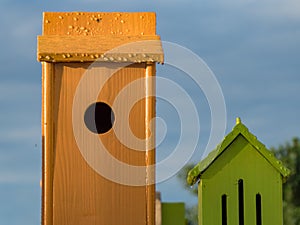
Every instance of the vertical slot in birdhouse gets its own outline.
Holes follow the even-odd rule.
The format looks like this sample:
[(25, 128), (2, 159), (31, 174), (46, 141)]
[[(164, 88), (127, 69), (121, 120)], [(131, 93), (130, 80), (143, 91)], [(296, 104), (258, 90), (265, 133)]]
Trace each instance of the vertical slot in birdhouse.
[(221, 197), (222, 214), (222, 225), (227, 225), (227, 195), (225, 194), (224, 193)]
[(244, 225), (244, 184), (243, 179), (239, 179), (238, 182), (238, 202), (239, 218), (239, 225)]
[(262, 225), (262, 203), (261, 196), (258, 192), (258, 194), (256, 194), (256, 225)]

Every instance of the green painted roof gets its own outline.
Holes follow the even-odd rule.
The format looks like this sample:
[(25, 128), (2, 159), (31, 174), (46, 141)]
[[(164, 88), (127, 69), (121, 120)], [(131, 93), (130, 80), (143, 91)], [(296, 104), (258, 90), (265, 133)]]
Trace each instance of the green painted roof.
[(205, 171), (217, 158), (232, 142), (236, 139), (238, 135), (242, 135), (265, 159), (280, 173), (284, 179), (288, 177), (290, 173), (290, 170), (283, 166), (282, 162), (275, 157), (273, 153), (268, 150), (253, 134), (249, 132), (248, 128), (243, 124), (241, 122), (239, 118), (237, 118), (237, 124), (233, 129), (213, 151), (209, 153), (207, 157), (198, 163), (193, 169), (189, 171), (187, 179), (187, 183), (190, 185), (194, 185), (201, 177), (201, 176)]

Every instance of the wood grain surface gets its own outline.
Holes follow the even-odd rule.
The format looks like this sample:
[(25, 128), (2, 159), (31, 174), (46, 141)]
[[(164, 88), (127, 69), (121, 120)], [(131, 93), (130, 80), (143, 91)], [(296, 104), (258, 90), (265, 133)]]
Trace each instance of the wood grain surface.
[[(156, 62), (163, 63), (163, 52), (160, 37), (156, 35), (156, 17), (155, 13), (142, 13), (138, 12), (134, 13), (117, 13), (78, 12), (58, 13), (48, 12), (43, 14), (43, 35), (38, 37), (37, 55), (38, 61), (55, 62), (91, 62), (96, 60), (101, 61), (126, 62)], [(112, 53), (105, 55), (108, 51), (128, 43), (136, 43), (126, 48), (118, 49)], [(142, 43), (139, 46), (138, 42)]]
[[(54, 63), (42, 62), (43, 97), (42, 110), (43, 162), (42, 195), (42, 225), (119, 225), (142, 224), (151, 225), (155, 223), (155, 185), (133, 186), (123, 185), (106, 178), (94, 170), (84, 158), (75, 139), (72, 122), (74, 98), (79, 84), (88, 69), (93, 66), (90, 62), (75, 63), (65, 62), (58, 62)], [(80, 23), (99, 24), (98, 18), (106, 25), (101, 28), (95, 26), (94, 34), (98, 32), (104, 35), (112, 30), (119, 29), (132, 35), (155, 35), (155, 14), (151, 13), (103, 13), (45, 13), (43, 35), (65, 35), (70, 29), (62, 20), (75, 23), (79, 26), (84, 26)], [(145, 151), (138, 151), (123, 144), (116, 135), (113, 129), (106, 133), (97, 135), (99, 139), (103, 144), (110, 155), (121, 162), (135, 166), (142, 166), (145, 170), (146, 180), (155, 181), (155, 172), (151, 165), (155, 165), (155, 148), (146, 151), (149, 147), (145, 141)], [(118, 71), (107, 81), (103, 81), (103, 87), (95, 101), (100, 101), (112, 106), (119, 92), (129, 84), (138, 79), (155, 76), (155, 63), (148, 62), (146, 63), (135, 63), (127, 66)], [(155, 116), (155, 97), (147, 97), (138, 101), (130, 111), (129, 124), (134, 136), (143, 139), (155, 134), (155, 124), (150, 122)], [(155, 81), (146, 79), (137, 89), (144, 91), (146, 95), (155, 93)], [(115, 112), (116, 118), (123, 113), (122, 108), (128, 104), (125, 100)], [(113, 62), (102, 64), (103, 68), (119, 63)], [(131, 89), (129, 98), (133, 97), (138, 90)], [(113, 173), (117, 176), (122, 173), (116, 168)], [(89, 88), (83, 95), (90, 95)], [(102, 83), (101, 74), (96, 74)], [(82, 35), (76, 32), (69, 35)], [(89, 148), (95, 148), (92, 142)], [(123, 25), (118, 28), (117, 23)], [(129, 134), (120, 133), (125, 136)]]

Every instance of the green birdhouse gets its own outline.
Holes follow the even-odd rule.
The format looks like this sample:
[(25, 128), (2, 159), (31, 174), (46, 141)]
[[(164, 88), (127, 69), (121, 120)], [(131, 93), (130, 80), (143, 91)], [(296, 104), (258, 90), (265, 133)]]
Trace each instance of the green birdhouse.
[(246, 126), (242, 124), (239, 118), (237, 118), (237, 124), (233, 129), (216, 148), (203, 160), (188, 173), (187, 182), (192, 185), (199, 181), (198, 190), (199, 207), (198, 211), (199, 225), (283, 225), (282, 198), (282, 184), (291, 172), (278, 161), (274, 156), (254, 135), (249, 132)]

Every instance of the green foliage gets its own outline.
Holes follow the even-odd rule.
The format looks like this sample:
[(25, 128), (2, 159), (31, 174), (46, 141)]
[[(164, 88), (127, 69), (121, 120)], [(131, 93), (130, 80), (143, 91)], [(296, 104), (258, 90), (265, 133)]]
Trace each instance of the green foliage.
[(197, 205), (193, 205), (195, 206), (186, 207), (186, 214), (185, 214), (187, 222), (187, 225), (198, 225), (198, 209)]
[(287, 142), (287, 143), (276, 148), (271, 149), (274, 153), (276, 157), (282, 161), (285, 166), (289, 168), (292, 172), (291, 176), (289, 177), (287, 181), (283, 186), (283, 198), (284, 200), (283, 204), (284, 220), (284, 225), (300, 225), (300, 142), (299, 138), (294, 138), (291, 142)]
[[(275, 154), (276, 158), (282, 161), (284, 165), (292, 171), (291, 175), (288, 179), (283, 185), (283, 215), (284, 225), (300, 225), (300, 138), (293, 138), (291, 142), (287, 142), (286, 144), (271, 148), (271, 151)], [(179, 172), (178, 177), (181, 181), (183, 185), (189, 192), (195, 196), (197, 196), (197, 185), (191, 188), (186, 182), (187, 174), (195, 165), (193, 164), (188, 164)], [(193, 206), (186, 209), (186, 217), (188, 221), (188, 225), (197, 225), (197, 216), (198, 212), (197, 210), (197, 206)]]
[[(194, 164), (188, 164), (183, 168), (182, 168), (180, 172), (177, 175), (178, 178), (181, 182), (185, 189), (189, 191), (190, 193), (196, 197), (197, 197), (198, 192), (197, 185), (195, 185), (191, 187), (187, 184), (186, 180), (188, 172), (196, 165)], [(186, 224), (189, 225), (198, 225), (198, 209), (197, 205), (193, 205), (195, 206), (187, 206), (186, 209), (185, 218), (186, 216)]]

